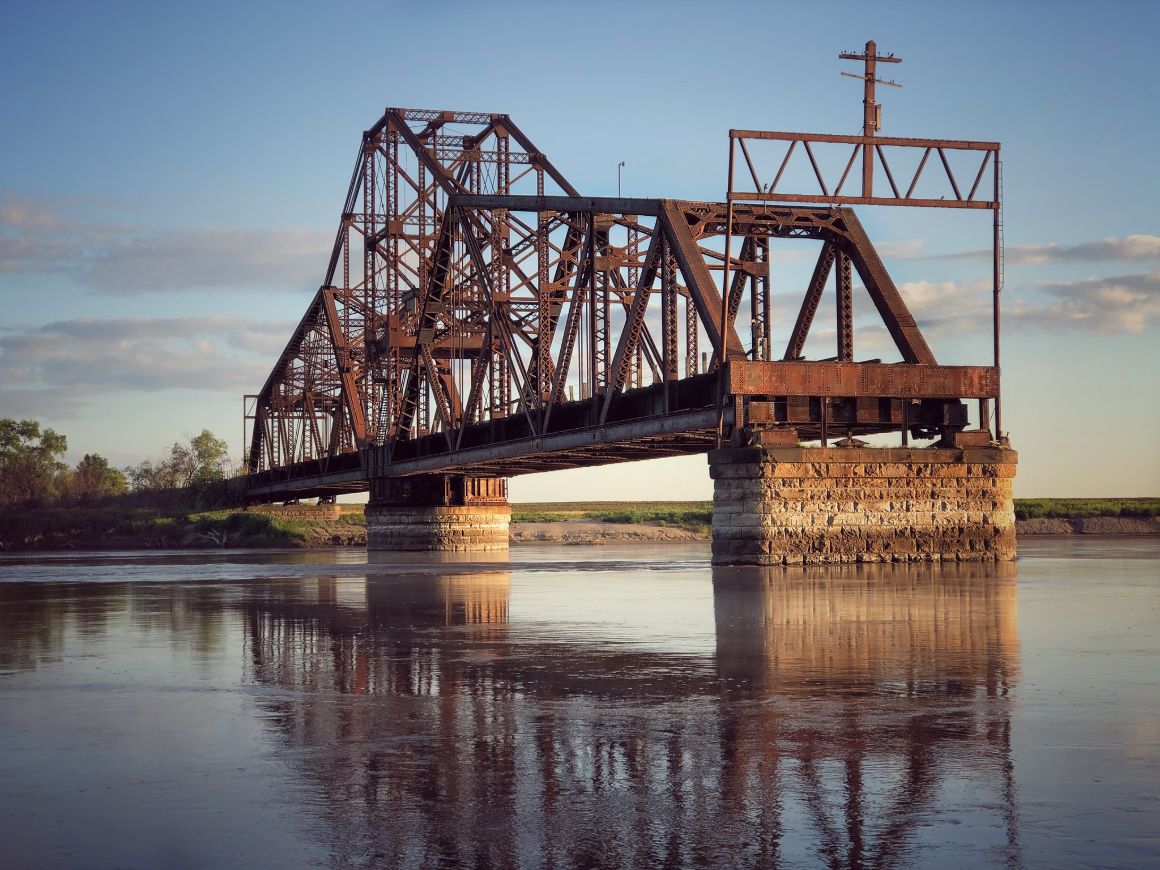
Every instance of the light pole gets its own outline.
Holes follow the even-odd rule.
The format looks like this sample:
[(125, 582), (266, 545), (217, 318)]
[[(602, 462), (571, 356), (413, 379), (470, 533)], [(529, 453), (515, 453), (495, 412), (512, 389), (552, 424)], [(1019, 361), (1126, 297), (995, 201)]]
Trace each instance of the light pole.
[(625, 161), (620, 161), (617, 168), (618, 170), (618, 198), (622, 197), (621, 196), (621, 173), (623, 168), (626, 164)]

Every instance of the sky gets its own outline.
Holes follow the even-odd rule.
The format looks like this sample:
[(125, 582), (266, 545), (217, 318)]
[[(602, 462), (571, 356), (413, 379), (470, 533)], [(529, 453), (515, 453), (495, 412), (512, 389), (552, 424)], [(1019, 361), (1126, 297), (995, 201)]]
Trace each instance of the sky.
[[(1006, 257), (1003, 426), (1020, 455), (1019, 497), (1160, 495), (1160, 173), (1156, 168), (1160, 96), (1154, 64), (1160, 5), (1152, 2), (799, 3), (759, 2), (410, 3), (374, 2), (0, 2), (0, 374), (0, 417), (34, 418), (68, 436), (71, 461), (95, 451), (121, 466), (159, 455), (177, 439), (209, 427), (242, 456), (242, 394), (257, 391), (321, 280), (362, 132), (390, 105), (509, 113), (583, 194), (614, 194), (621, 160), (625, 196), (722, 199), (730, 127), (856, 134), (861, 124), (861, 85), (839, 75), (838, 51), (859, 50), (869, 38), (904, 60), (886, 70), (903, 88), (880, 88), (884, 135), (995, 140), (1003, 143)], [(990, 363), (988, 214), (869, 207), (859, 214), (942, 363)], [(512, 500), (710, 498), (712, 492), (704, 456), (521, 477), (511, 483)], [(800, 282), (810, 264), (789, 253), (774, 283), (779, 334), (787, 335), (794, 313), (776, 282)], [(872, 348), (876, 332), (859, 331)]]

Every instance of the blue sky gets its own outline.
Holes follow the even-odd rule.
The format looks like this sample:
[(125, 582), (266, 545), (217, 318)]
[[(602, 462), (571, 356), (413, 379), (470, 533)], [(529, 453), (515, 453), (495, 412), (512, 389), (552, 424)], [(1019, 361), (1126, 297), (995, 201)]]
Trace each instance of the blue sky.
[[(860, 124), (860, 89), (835, 56), (872, 38), (905, 61), (887, 71), (905, 87), (883, 90), (884, 134), (990, 139), (1003, 142), (1008, 249), (1004, 424), (1023, 460), (1016, 490), (1020, 495), (1140, 495), (1160, 493), (1158, 378), (1160, 323), (1160, 173), (1156, 169), (1160, 95), (1153, 66), (1160, 5), (1153, 3), (535, 3), (5, 3), (0, 3), (0, 109), (4, 122), (0, 193), (0, 416), (34, 416), (68, 435), (74, 454), (96, 450), (122, 465), (159, 452), (182, 435), (209, 426), (241, 452), (240, 395), (257, 389), (321, 277), (361, 132), (389, 105), (508, 112), (582, 192), (614, 193), (617, 162), (625, 160), (625, 195), (721, 198), (729, 127), (854, 133)], [(984, 216), (863, 209), (863, 220), (912, 303), (941, 361), (987, 363), (985, 260), (964, 254), (987, 245), (989, 226)], [(517, 480), (516, 498), (709, 497), (704, 461), (700, 457)]]

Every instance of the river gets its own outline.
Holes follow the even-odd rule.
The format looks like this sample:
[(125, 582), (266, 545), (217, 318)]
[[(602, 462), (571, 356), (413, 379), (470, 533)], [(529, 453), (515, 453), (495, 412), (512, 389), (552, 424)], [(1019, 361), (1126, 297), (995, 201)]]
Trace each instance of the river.
[(875, 566), (785, 571), (710, 568), (707, 543), (589, 547), (522, 546), (472, 559), (341, 550), (75, 553), (0, 556), (0, 866), (7, 868), (718, 866), (745, 867), (1155, 867), (1160, 861), (1160, 539), (1074, 539), (1023, 540), (1016, 564), (1000, 566)]

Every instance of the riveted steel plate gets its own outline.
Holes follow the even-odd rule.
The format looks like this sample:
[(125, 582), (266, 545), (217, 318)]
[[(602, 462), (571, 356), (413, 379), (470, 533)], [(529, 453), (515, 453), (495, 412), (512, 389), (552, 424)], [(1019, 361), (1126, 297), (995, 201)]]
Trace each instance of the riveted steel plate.
[(786, 361), (759, 361), (731, 360), (728, 375), (729, 393), (736, 395), (916, 398), (994, 398), (998, 393), (998, 376), (995, 368), (983, 366), (939, 366), (903, 364)]

